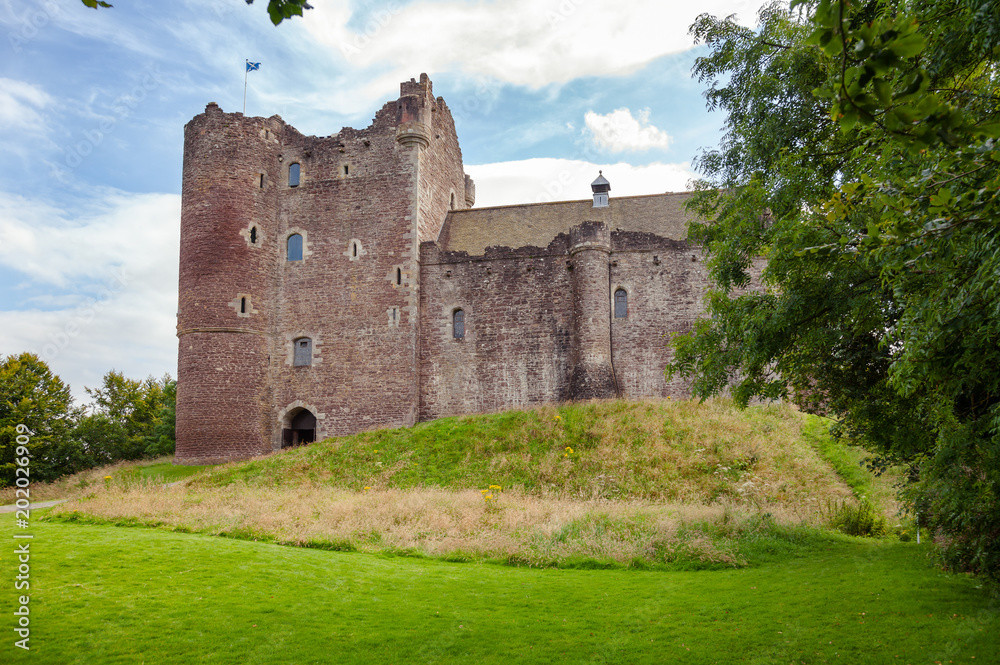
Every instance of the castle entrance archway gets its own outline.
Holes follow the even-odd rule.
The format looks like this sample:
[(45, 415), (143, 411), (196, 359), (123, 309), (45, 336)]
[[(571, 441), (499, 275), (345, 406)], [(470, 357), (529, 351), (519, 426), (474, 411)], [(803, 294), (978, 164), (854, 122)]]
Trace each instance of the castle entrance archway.
[(284, 420), (282, 432), (282, 448), (290, 447), (315, 442), (316, 434), (316, 416), (307, 409), (298, 409), (287, 414)]

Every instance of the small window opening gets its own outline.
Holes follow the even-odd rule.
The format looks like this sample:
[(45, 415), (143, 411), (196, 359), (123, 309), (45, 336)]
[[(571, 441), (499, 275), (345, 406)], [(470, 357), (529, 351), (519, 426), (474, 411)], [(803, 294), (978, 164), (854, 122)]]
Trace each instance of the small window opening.
[(288, 237), (287, 244), (287, 261), (299, 261), (303, 260), (303, 240), (301, 234), (293, 234)]
[(245, 314), (247, 309), (246, 304), (246, 297), (242, 297), (241, 300), (240, 308), (240, 312), (241, 314)]
[(290, 164), (288, 173), (289, 179), (289, 187), (295, 187), (299, 186), (300, 180), (300, 164), (294, 163)]
[(453, 314), (453, 337), (456, 339), (462, 339), (465, 335), (465, 320), (464, 311), (458, 308)]
[(251, 227), (249, 236), (251, 244), (257, 244), (257, 229), (254, 225), (253, 227)]
[(454, 210), (456, 206), (455, 192), (452, 192), (450, 198), (450, 209)]
[(264, 188), (265, 178), (265, 174), (261, 173), (260, 176), (260, 183), (259, 185), (262, 190)]
[(343, 169), (344, 171), (344, 175), (348, 175), (349, 173), (349, 167), (348, 165), (344, 165)]
[(352, 243), (352, 253), (353, 257), (357, 257), (358, 255), (358, 248), (357, 243)]
[(299, 338), (294, 341), (294, 353), (293, 366), (310, 366), (312, 363), (312, 340), (309, 338)]
[(397, 267), (396, 276), (396, 283), (397, 285), (401, 285), (401, 269)]
[(615, 291), (614, 298), (614, 314), (615, 318), (627, 318), (627, 313), (628, 309), (627, 304), (627, 292), (623, 289), (619, 289)]

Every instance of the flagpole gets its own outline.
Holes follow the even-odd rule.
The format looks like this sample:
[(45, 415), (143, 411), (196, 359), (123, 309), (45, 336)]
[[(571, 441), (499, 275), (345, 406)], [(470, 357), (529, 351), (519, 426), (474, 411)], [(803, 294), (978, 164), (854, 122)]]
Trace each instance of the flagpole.
[(246, 108), (247, 83), (249, 68), (249, 61), (247, 58), (245, 68), (245, 77), (244, 96), (243, 113), (245, 116)]

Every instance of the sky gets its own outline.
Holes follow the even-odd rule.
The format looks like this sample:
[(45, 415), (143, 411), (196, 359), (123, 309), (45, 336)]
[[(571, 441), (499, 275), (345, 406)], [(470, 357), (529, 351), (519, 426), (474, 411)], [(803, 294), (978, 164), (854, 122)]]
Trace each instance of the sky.
[[(112, 368), (132, 378), (176, 376), (176, 321), (183, 126), (214, 100), (227, 112), (243, 111), (245, 79), (247, 115), (279, 116), (305, 134), (330, 136), (344, 127), (367, 128), (379, 107), (399, 96), (399, 82), (427, 73), (454, 115), (466, 170), (477, 183), (477, 206), (590, 198), (589, 184), (601, 169), (612, 184), (612, 197), (687, 190), (695, 157), (718, 144), (725, 117), (706, 111), (702, 85), (689, 74), (695, 59), (707, 51), (687, 34), (697, 14), (735, 15), (742, 24), (754, 27), (761, 0), (491, 0), (311, 0), (314, 10), (274, 27), (262, 0), (113, 0), (111, 9), (91, 10), (76, 0), (0, 0), (0, 315), (0, 356), (36, 352), (70, 387), (79, 404)], [(245, 74), (245, 60), (261, 63), (259, 70)]]

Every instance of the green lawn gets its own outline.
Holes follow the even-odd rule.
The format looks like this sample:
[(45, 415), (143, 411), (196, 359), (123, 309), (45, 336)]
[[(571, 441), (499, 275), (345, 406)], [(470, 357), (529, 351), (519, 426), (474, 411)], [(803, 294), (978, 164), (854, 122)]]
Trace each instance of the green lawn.
[(160, 480), (165, 483), (172, 482), (186, 478), (204, 469), (209, 468), (209, 465), (195, 466), (174, 465), (170, 462), (159, 463), (133, 467), (129, 467), (135, 469), (134, 473), (143, 478), (156, 479)]
[[(149, 529), (32, 521), (31, 654), (12, 647), (14, 559), (9, 544), (0, 554), (4, 591), (0, 608), (7, 640), (0, 646), (0, 663), (109, 663), (611, 663), (996, 663), (1000, 652), (1000, 601), (991, 600), (972, 578), (943, 574), (929, 564), (927, 546), (887, 541), (844, 541), (783, 562), (730, 571), (672, 572), (531, 569), (321, 551)], [(14, 533), (13, 515), (1, 516), (0, 532)]]

